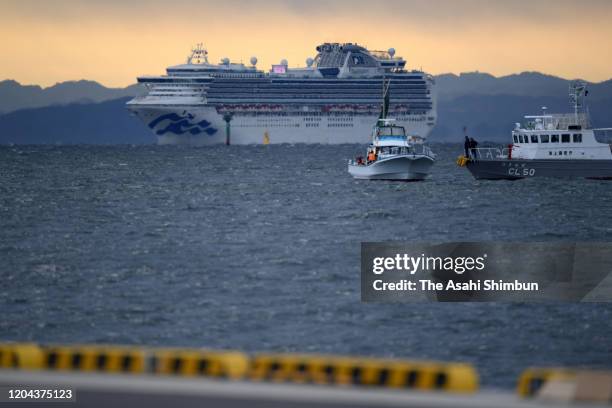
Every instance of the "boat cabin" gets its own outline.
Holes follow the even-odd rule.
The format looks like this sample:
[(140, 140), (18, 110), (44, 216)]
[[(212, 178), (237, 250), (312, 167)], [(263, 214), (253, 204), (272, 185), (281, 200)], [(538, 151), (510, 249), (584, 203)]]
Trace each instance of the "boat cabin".
[(404, 127), (396, 125), (394, 119), (379, 119), (373, 131), (373, 145), (377, 147), (393, 147), (410, 146), (414, 144), (424, 144), (425, 139), (418, 136), (407, 136)]
[(612, 160), (612, 145), (609, 144), (612, 140), (605, 137), (609, 130), (612, 134), (612, 129), (594, 129), (590, 128), (587, 115), (580, 114), (554, 114), (531, 116), (524, 116), (528, 120), (524, 125), (517, 123), (512, 133), (511, 157), (519, 159), (570, 159), (581, 160), (585, 159), (598, 160)]
[(394, 119), (379, 119), (373, 131), (373, 141), (368, 150), (368, 154), (373, 151), (377, 159), (383, 159), (398, 155), (417, 154), (430, 154), (429, 148), (424, 145), (425, 139), (415, 135), (407, 136), (404, 127), (396, 125)]

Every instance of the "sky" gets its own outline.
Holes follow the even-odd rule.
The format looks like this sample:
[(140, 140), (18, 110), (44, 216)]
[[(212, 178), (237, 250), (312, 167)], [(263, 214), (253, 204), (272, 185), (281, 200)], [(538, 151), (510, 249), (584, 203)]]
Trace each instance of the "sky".
[(408, 68), (422, 69), (433, 74), (481, 71), (499, 76), (526, 71), (537, 71), (570, 79), (580, 78), (595, 82), (612, 78), (612, 0), (314, 0), (0, 0), (0, 79), (14, 79), (21, 83), (48, 86), (61, 81), (84, 79), (95, 80), (107, 86), (120, 87), (134, 83), (137, 76), (162, 74), (167, 66), (184, 62), (192, 46), (201, 42), (208, 49), (210, 62), (216, 62), (225, 57), (246, 63), (255, 55), (260, 69), (269, 70), (271, 64), (287, 58), (290, 66), (304, 66), (306, 58), (316, 56), (315, 45), (324, 42), (355, 42), (372, 49), (385, 50), (392, 46), (398, 55), (406, 58)]

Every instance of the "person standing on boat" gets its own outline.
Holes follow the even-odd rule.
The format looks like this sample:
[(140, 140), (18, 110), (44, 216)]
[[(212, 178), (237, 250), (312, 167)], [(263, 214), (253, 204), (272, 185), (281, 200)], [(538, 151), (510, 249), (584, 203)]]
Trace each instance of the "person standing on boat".
[(470, 156), (469, 151), (470, 153), (470, 147), (471, 145), (469, 137), (466, 135), (465, 134), (464, 149), (465, 157), (469, 157)]
[(368, 163), (370, 163), (376, 161), (376, 155), (374, 149), (371, 149), (369, 153), (368, 154), (367, 159)]
[(470, 138), (469, 140), (469, 144), (472, 155), (473, 158), (477, 158), (477, 147), (478, 143), (474, 138)]

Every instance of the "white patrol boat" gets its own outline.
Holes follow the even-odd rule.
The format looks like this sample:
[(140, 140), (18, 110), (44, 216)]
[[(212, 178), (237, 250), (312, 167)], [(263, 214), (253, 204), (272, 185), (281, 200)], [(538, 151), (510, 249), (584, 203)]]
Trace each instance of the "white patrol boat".
[(394, 119), (379, 119), (373, 131), (373, 142), (368, 148), (366, 159), (359, 157), (355, 160), (350, 160), (348, 166), (349, 173), (356, 179), (416, 181), (426, 179), (435, 160), (435, 155), (428, 146), (424, 145), (425, 139), (419, 136), (407, 136), (403, 127), (396, 125)]
[(506, 148), (478, 148), (470, 149), (469, 156), (460, 156), (457, 161), (458, 166), (466, 167), (476, 179), (518, 179), (532, 177), (580, 177), (596, 179), (612, 179), (612, 128), (595, 129), (591, 127), (587, 110), (583, 106), (584, 97), (588, 94), (585, 82), (575, 81), (570, 86), (570, 98), (575, 112), (567, 114), (547, 114), (544, 106), (542, 115), (524, 116), (529, 121), (523, 125), (517, 122), (512, 133), (512, 143)]

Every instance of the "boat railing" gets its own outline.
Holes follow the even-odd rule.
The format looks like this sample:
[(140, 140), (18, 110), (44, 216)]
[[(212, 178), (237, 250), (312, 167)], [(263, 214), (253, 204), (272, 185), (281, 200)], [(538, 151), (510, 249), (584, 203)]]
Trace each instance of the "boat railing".
[[(407, 147), (398, 148), (398, 151), (390, 154), (379, 153), (378, 158), (384, 159), (390, 156), (411, 156), (422, 155), (430, 158), (436, 160), (436, 155), (429, 146), (421, 144), (414, 144)], [(357, 165), (359, 164), (364, 165), (368, 164), (367, 160), (363, 157), (361, 163), (358, 163), (357, 160), (349, 159), (348, 162), (351, 165)]]
[(470, 148), (469, 153), (470, 159), (475, 160), (500, 160), (505, 159), (509, 157), (509, 148), (487, 147), (484, 148)]
[(392, 156), (397, 155), (407, 155), (411, 156), (418, 155), (424, 155), (433, 158), (437, 157), (436, 156), (431, 149), (427, 145), (421, 144), (410, 144), (409, 146), (401, 147), (392, 147), (390, 153), (384, 154), (383, 152), (382, 156), (386, 156), (388, 155)]
[(408, 155), (409, 154), (421, 154), (431, 158), (435, 158), (436, 156), (433, 152), (429, 146), (422, 144), (413, 144), (409, 149)]

